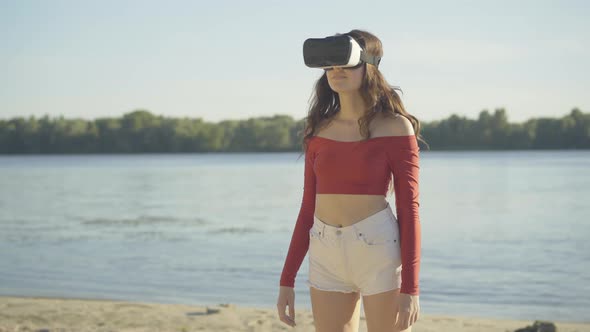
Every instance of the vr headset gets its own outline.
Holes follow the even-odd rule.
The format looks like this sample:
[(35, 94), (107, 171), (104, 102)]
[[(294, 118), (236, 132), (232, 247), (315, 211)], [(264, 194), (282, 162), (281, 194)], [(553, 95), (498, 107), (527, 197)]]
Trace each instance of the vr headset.
[(368, 54), (355, 39), (348, 35), (338, 35), (321, 38), (310, 38), (306, 40), (303, 45), (303, 53), (305, 65), (311, 68), (320, 68), (329, 70), (333, 67), (354, 68), (358, 68), (364, 63), (368, 63), (378, 67), (381, 57)]

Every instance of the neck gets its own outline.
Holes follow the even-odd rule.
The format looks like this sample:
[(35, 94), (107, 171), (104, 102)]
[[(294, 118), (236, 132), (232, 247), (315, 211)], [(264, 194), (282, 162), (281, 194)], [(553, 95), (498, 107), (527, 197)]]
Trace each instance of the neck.
[(338, 120), (351, 121), (356, 121), (364, 115), (366, 108), (364, 101), (358, 90), (356, 91), (343, 93), (339, 93), (340, 110), (337, 116)]

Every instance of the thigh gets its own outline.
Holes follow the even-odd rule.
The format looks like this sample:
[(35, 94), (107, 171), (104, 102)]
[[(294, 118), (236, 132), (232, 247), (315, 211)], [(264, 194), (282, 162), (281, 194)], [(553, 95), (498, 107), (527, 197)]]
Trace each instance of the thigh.
[(393, 331), (398, 332), (412, 332), (412, 325), (403, 331), (393, 330), (397, 318), (400, 288), (372, 295), (363, 296), (363, 305), (368, 332), (389, 332)]
[(311, 302), (315, 328), (315, 332), (357, 332), (359, 328), (360, 318), (360, 292), (349, 292), (349, 293), (334, 291), (324, 291), (310, 286)]

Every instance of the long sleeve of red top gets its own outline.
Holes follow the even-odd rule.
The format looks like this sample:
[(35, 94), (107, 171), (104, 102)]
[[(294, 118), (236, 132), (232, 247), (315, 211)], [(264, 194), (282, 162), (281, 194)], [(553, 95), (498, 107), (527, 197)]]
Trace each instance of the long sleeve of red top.
[(388, 154), (389, 164), (393, 174), (394, 182), (396, 212), (400, 231), (400, 240), (402, 264), (402, 284), (400, 292), (413, 295), (419, 295), (419, 279), (421, 247), (421, 227), (419, 215), (419, 149), (415, 138), (408, 147), (395, 147), (392, 152)]
[(305, 155), (304, 178), (304, 184), (302, 200), (298, 216), (292, 236), (286, 259), (283, 268), (280, 280), (280, 286), (294, 287), (296, 275), (307, 253), (309, 246), (309, 231), (313, 225), (314, 219), (316, 192), (316, 181), (313, 169), (314, 158), (313, 153), (313, 149), (307, 148)]

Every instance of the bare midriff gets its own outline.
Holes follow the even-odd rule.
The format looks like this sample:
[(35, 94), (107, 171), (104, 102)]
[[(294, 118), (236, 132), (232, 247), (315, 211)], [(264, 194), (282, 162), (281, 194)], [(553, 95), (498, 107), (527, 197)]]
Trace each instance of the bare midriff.
[(336, 194), (316, 194), (315, 216), (323, 222), (336, 227), (346, 227), (364, 219), (369, 216), (374, 214), (386, 208), (388, 203), (384, 195)]

